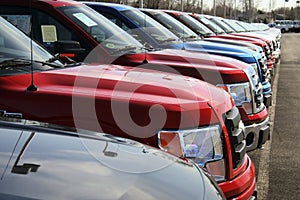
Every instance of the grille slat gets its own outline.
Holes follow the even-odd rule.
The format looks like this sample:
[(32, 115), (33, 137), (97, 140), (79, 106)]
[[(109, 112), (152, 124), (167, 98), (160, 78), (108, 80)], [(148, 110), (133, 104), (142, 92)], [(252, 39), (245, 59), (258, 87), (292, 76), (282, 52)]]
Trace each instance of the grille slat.
[(243, 161), (246, 151), (246, 145), (244, 129), (241, 120), (240, 113), (239, 115), (239, 110), (235, 107), (232, 109), (224, 114), (224, 119), (226, 128), (229, 135), (230, 142), (231, 146), (232, 156), (232, 160), (233, 168), (237, 168)]
[(253, 113), (257, 113), (261, 111), (264, 107), (263, 100), (263, 90), (262, 85), (260, 81), (258, 76), (254, 74), (253, 73), (250, 77), (252, 85), (252, 98), (253, 106), (252, 104)]
[(261, 69), (262, 81), (263, 82), (269, 81), (270, 75), (270, 73), (267, 67), (266, 63), (267, 62), (262, 59), (259, 59), (259, 64)]
[(267, 59), (271, 59), (271, 52), (270, 48), (266, 45), (264, 46), (265, 52)]

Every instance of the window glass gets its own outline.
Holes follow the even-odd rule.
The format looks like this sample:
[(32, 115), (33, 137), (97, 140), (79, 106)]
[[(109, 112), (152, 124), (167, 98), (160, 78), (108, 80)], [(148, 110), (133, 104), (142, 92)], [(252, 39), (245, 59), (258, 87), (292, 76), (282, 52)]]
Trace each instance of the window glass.
[(35, 9), (26, 8), (13, 6), (0, 6), (0, 12), (1, 16), (3, 16), (9, 21), (20, 29), (25, 33), (29, 35), (30, 33), (29, 29), (30, 29), (28, 18), (32, 15), (32, 37), (37, 41), (43, 46), (47, 48), (50, 52), (54, 53), (54, 42), (60, 40), (70, 40), (79, 42), (80, 46), (88, 51), (91, 49), (86, 45), (86, 43), (83, 39), (72, 33), (73, 32), (53, 17), (39, 10)]
[(192, 27), (193, 27), (194, 30), (197, 30), (198, 33), (202, 35), (213, 35), (214, 33), (208, 28), (192, 17), (187, 14), (183, 14), (179, 16), (184, 22), (188, 24)]
[(197, 16), (198, 19), (204, 24), (213, 30), (215, 33), (219, 34), (223, 34), (226, 32), (216, 24), (213, 22), (209, 20), (204, 17), (200, 16)]
[(180, 22), (164, 12), (158, 12), (156, 13), (152, 13), (151, 15), (161, 23), (163, 24), (176, 35), (182, 39), (187, 40), (197, 40), (199, 39), (197, 34)]
[(125, 31), (132, 36), (142, 44), (144, 44), (146, 41), (146, 39), (140, 34), (139, 33), (137, 30), (131, 30), (127, 24), (122, 20), (116, 16), (112, 14), (105, 12), (101, 12), (101, 14), (102, 14), (108, 19), (115, 24), (121, 28)]
[(125, 52), (130, 53), (134, 53), (141, 52), (142, 44), (140, 43), (128, 34), (125, 33), (122, 29), (117, 26), (115, 26), (106, 18), (97, 12), (90, 8), (86, 6), (66, 6), (62, 7), (58, 7), (58, 9), (90, 35), (104, 48), (113, 55), (122, 54)]
[[(38, 45), (27, 36), (18, 29), (4, 19), (0, 17), (0, 27), (1, 25), (0, 34), (0, 76), (15, 74), (26, 73), (31, 73), (31, 63), (33, 66), (34, 71), (39, 71), (55, 69), (53, 67), (46, 64), (42, 64), (41, 62), (44, 62), (52, 58), (52, 55), (50, 54), (40, 46)], [(56, 61), (51, 64), (55, 64), (57, 68), (62, 66), (61, 62)]]
[(137, 26), (142, 28), (154, 39), (160, 44), (173, 44), (178, 43), (179, 39), (179, 38), (167, 29), (164, 26), (157, 22), (153, 19), (140, 11), (138, 10), (132, 9), (130, 10), (126, 10), (122, 11), (122, 13), (134, 22)]
[(221, 22), (223, 21), (216, 18), (210, 18), (210, 20), (211, 20), (218, 25), (227, 33), (233, 33), (234, 31), (232, 28), (223, 22)]

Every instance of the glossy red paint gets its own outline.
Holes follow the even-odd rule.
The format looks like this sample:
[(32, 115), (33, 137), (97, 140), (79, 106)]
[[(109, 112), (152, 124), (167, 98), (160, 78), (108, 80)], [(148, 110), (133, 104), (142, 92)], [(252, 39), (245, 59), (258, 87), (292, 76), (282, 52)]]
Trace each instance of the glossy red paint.
[(256, 186), (255, 184), (256, 180), (255, 175), (255, 169), (253, 164), (248, 156), (247, 155), (244, 161), (243, 165), (245, 165), (246, 169), (243, 173), (239, 174), (233, 179), (232, 180), (225, 183), (220, 183), (219, 185), (222, 190), (227, 198), (228, 199), (232, 199), (247, 200), (251, 197)]
[[(5, 98), (0, 98), (0, 109), (8, 109), (13, 112), (21, 112), (25, 117), (46, 122), (54, 122), (58, 124), (71, 126), (75, 125), (73, 113), (72, 100), (74, 96), (78, 98), (95, 100), (95, 109), (100, 111), (96, 114), (103, 131), (119, 136), (125, 136), (157, 147), (157, 141), (152, 132), (143, 132), (153, 137), (133, 137), (129, 135), (124, 135), (124, 130), (116, 125), (111, 108), (113, 101), (126, 105), (131, 102), (131, 115), (134, 121), (141, 126), (148, 125), (149, 119), (148, 112), (151, 106), (158, 103), (162, 105), (167, 112), (168, 119), (162, 127), (169, 128), (177, 128), (183, 119), (182, 128), (197, 127), (214, 123), (220, 123), (224, 134), (224, 146), (226, 154), (226, 182), (220, 183), (221, 188), (225, 190), (228, 198), (239, 195), (244, 188), (255, 184), (255, 178), (253, 165), (248, 157), (244, 158), (250, 167), (246, 168), (242, 165), (233, 170), (229, 136), (221, 115), (233, 107), (233, 103), (228, 94), (222, 91), (220, 96), (221, 89), (208, 89), (205, 83), (189, 78), (185, 78), (191, 86), (184, 90), (181, 84), (175, 90), (180, 93), (175, 95), (168, 88), (173, 88), (178, 77), (174, 75), (143, 71), (119, 66), (95, 65), (86, 66), (35, 73), (35, 83), (38, 87), (38, 91), (34, 92), (26, 91), (31, 79), (30, 74), (7, 77), (0, 77), (0, 89)], [(125, 55), (116, 59), (113, 63), (134, 66), (143, 65), (143, 61), (146, 56), (148, 64), (170, 66), (181, 74), (192, 76), (191, 70), (186, 70), (192, 67), (196, 70), (204, 70), (197, 74), (210, 76), (213, 83), (214, 78), (211, 74), (222, 77), (227, 83), (247, 81), (246, 76), (243, 70), (247, 65), (234, 59), (211, 55), (205, 59), (206, 54), (201, 58), (199, 53), (184, 52), (177, 54), (172, 50), (173, 54), (166, 51), (150, 52), (146, 54)], [(80, 34), (93, 49), (99, 44), (89, 35), (55, 9), (55, 6), (73, 5), (82, 6), (72, 1), (29, 1), (25, 2), (58, 18), (74, 31), (74, 34)], [(90, 113), (85, 113), (83, 109), (80, 120), (85, 122), (80, 127), (99, 131), (99, 127), (93, 125), (90, 121)], [(160, 79), (163, 84), (144, 84), (145, 77), (151, 77), (160, 83)], [(105, 59), (110, 55), (102, 49), (99, 58), (101, 62), (106, 63)], [(74, 87), (75, 79), (84, 80), (83, 86)], [(27, 4), (22, 0), (12, 2), (6, 1), (10, 5)], [(131, 86), (139, 89), (132, 95), (130, 90)], [(199, 114), (206, 117), (195, 120)], [(231, 184), (238, 177), (237, 184)], [(166, 80), (170, 80), (170, 85), (166, 84)], [(191, 87), (194, 91), (191, 95)], [(18, 103), (22, 98), (22, 104)], [(255, 188), (251, 188), (252, 194)], [(101, 74), (101, 77), (94, 75)], [(80, 70), (80, 76), (77, 75)], [(214, 97), (213, 102), (211, 96)]]
[[(227, 57), (218, 56), (210, 54), (190, 52), (189, 51), (173, 50), (175, 49), (169, 50), (163, 50), (154, 52), (150, 52), (146, 54), (128, 54), (120, 57), (114, 61), (114, 64), (122, 64), (131, 66), (146, 67), (150, 67), (153, 69), (163, 71), (171, 71), (170, 68), (176, 71), (176, 73), (204, 80), (212, 84), (229, 83), (234, 83), (247, 82), (248, 78), (243, 70), (247, 69), (249, 67), (246, 63)], [(146, 57), (148, 64), (142, 64)]]
[[(9, 110), (13, 112), (22, 113), (25, 118), (64, 125), (70, 126), (74, 126), (74, 118), (76, 118), (74, 103), (77, 99), (82, 100), (83, 104), (89, 100), (95, 103), (95, 109), (102, 131), (125, 137), (131, 137), (123, 131), (115, 122), (111, 107), (115, 101), (119, 106), (130, 106), (132, 120), (141, 126), (144, 126), (150, 123), (149, 112), (150, 108), (157, 103), (165, 109), (167, 116), (167, 120), (162, 126), (156, 128), (178, 128), (179, 123), (184, 128), (190, 128), (213, 123), (218, 123), (218, 118), (212, 113), (211, 108), (208, 103), (213, 100), (220, 103), (215, 105), (219, 112), (224, 113), (232, 107), (233, 103), (228, 94), (217, 88), (207, 83), (192, 78), (179, 76), (171, 74), (134, 68), (112, 65), (84, 65), (82, 66), (36, 73), (34, 75), (34, 82), (38, 89), (36, 92), (25, 91), (31, 82), (31, 75), (28, 74), (0, 77), (0, 90), (3, 95), (0, 101), (0, 109)], [(87, 122), (91, 119), (91, 113), (82, 110), (80, 113), (80, 121)], [(86, 128), (101, 131), (97, 129), (98, 121), (93, 121), (97, 124), (89, 123), (82, 123), (79, 128)], [(143, 134), (155, 135), (157, 133), (144, 131)], [(78, 109), (88, 108), (88, 105), (81, 107), (78, 104)], [(146, 137), (140, 134), (140, 138), (134, 138), (138, 140)], [(112, 127), (117, 130), (119, 131), (111, 131)], [(151, 145), (156, 146), (153, 142)], [(205, 117), (197, 117), (200, 115)]]
[[(268, 112), (267, 108), (264, 108), (260, 113), (247, 115), (243, 109), (239, 108), (240, 114), (241, 112), (242, 119), (245, 125), (248, 125), (262, 122), (263, 121), (268, 117)], [(248, 116), (247, 117), (243, 118), (244, 116)]]

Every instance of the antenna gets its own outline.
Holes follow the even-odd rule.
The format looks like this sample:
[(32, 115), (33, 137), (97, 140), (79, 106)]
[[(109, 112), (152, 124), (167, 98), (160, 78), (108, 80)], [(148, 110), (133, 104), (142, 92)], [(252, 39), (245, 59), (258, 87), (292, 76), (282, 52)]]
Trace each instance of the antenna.
[[(185, 26), (183, 22), (182, 24), (182, 36), (183, 34), (182, 39), (183, 37), (182, 41), (183, 43), (182, 50), (187, 50), (185, 48), (185, 44), (186, 40), (184, 36), (185, 34), (185, 28), (184, 30)], [(182, 17), (182, 16), (183, 15), (179, 16)]]
[[(147, 42), (145, 42), (143, 46), (144, 50), (145, 50), (144, 55), (144, 59), (142, 63), (145, 64), (149, 63), (148, 62), (147, 57), (147, 51), (148, 51), (146, 46)], [(146, 29), (146, 18), (147, 16), (144, 12), (144, 26)]]
[(142, 63), (145, 64), (149, 63), (148, 62), (147, 57), (147, 52), (148, 50), (146, 46), (147, 43), (146, 42), (143, 46), (144, 50), (144, 59)]
[(38, 88), (34, 85), (34, 75), (33, 70), (34, 72), (33, 65), (33, 34), (32, 27), (33, 23), (32, 20), (33, 22), (32, 12), (31, 7), (32, 9), (31, 2), (30, 0), (29, 10), (30, 8), (30, 26), (31, 24), (30, 31), (30, 52), (31, 50), (30, 54), (31, 68), (31, 84), (27, 89), (27, 91), (31, 91), (32, 92), (37, 91)]

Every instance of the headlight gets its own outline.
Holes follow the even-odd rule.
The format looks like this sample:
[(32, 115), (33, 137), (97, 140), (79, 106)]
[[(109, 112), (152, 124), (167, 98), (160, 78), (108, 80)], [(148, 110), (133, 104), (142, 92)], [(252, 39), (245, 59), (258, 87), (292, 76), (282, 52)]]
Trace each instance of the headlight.
[(252, 112), (252, 104), (251, 91), (249, 82), (245, 83), (232, 84), (220, 85), (216, 85), (219, 87), (223, 88), (230, 93), (230, 94), (234, 100), (236, 106), (242, 106), (247, 114), (253, 113)]
[(213, 126), (194, 129), (186, 130), (171, 131), (167, 130), (163, 130), (158, 133), (158, 139), (159, 147), (164, 150), (180, 157), (184, 157), (192, 160), (200, 166), (202, 167), (206, 167), (209, 172), (219, 181), (224, 180), (225, 176), (225, 165), (223, 155), (223, 146), (221, 136), (220, 127), (217, 125)]
[(247, 48), (255, 52), (259, 52), (259, 49), (255, 47), (250, 46), (248, 47)]
[(258, 65), (256, 63), (252, 63), (250, 64), (255, 71), (256, 75), (258, 75)]

